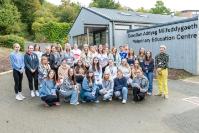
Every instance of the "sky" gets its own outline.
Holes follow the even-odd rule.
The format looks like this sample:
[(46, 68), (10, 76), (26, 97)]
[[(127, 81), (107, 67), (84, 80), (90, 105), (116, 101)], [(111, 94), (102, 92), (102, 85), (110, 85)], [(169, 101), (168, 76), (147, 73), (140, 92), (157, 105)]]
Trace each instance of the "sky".
[[(199, 10), (199, 5), (197, 4), (199, 1), (197, 0), (162, 0), (165, 4), (165, 6), (169, 8), (173, 11), (190, 10)], [(126, 6), (131, 8), (133, 9), (137, 9), (141, 7), (145, 7), (143, 8), (148, 9), (153, 8), (156, 2), (156, 0), (115, 0), (116, 2), (119, 1), (122, 6)], [(89, 3), (93, 0), (70, 0), (76, 2), (78, 1), (82, 6), (88, 7)], [(59, 5), (61, 0), (46, 0), (49, 1), (51, 3), (58, 5)]]

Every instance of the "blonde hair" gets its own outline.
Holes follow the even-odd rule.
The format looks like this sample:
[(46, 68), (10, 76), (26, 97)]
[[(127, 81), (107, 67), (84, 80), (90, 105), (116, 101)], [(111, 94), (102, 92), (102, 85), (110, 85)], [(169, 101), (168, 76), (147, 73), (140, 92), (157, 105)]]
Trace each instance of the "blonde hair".
[(47, 59), (45, 60), (49, 60), (48, 59), (46, 56), (42, 56), (41, 59), (41, 64), (43, 64), (43, 60)]
[(14, 48), (17, 46), (21, 47), (20, 46), (18, 43), (14, 43), (13, 45), (13, 49)]

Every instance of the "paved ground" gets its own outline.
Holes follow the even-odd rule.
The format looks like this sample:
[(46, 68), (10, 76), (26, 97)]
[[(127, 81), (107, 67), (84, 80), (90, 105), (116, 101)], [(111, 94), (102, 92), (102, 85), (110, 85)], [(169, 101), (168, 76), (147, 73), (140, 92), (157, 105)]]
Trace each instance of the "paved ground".
[[(148, 97), (144, 102), (134, 103), (129, 100), (127, 104), (123, 105), (119, 101), (114, 101), (110, 103), (101, 102), (100, 104), (82, 104), (78, 106), (72, 106), (63, 103), (60, 107), (55, 107), (47, 108), (43, 106), (39, 98), (30, 98), (25, 74), (23, 83), (24, 93), (27, 99), (22, 102), (19, 102), (14, 99), (13, 83), (12, 74), (7, 74), (9, 75), (0, 76), (0, 95), (1, 93), (0, 102), (0, 133), (112, 133), (147, 133), (199, 133), (199, 105), (197, 97), (199, 97), (199, 88), (197, 84), (186, 83), (188, 82), (169, 80), (170, 96), (168, 100), (163, 100), (162, 98), (154, 96)], [(195, 102), (188, 102), (182, 99), (195, 96)], [(155, 91), (157, 88), (155, 85)]]

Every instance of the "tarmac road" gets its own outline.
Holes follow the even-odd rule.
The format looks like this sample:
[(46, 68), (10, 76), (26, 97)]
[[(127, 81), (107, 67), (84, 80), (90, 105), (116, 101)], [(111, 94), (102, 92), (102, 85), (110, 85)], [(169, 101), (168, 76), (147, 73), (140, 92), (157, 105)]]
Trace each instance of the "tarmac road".
[[(194, 102), (187, 102), (182, 99), (195, 96), (195, 98), (199, 97), (199, 84), (188, 83), (183, 81), (171, 80), (169, 82), (169, 100), (164, 100), (163, 98), (155, 96), (147, 97), (145, 101), (138, 103), (132, 102), (130, 95), (127, 104), (123, 105), (120, 101), (104, 102), (102, 101), (98, 104), (91, 104), (86, 103), (74, 106), (64, 103), (59, 107), (52, 107), (48, 108), (43, 106), (40, 98), (31, 98), (29, 92), (26, 75), (24, 73), (23, 92), (27, 98), (22, 102), (16, 101), (14, 96), (13, 81), (12, 74), (0, 76), (0, 133), (147, 133), (199, 133), (199, 100)], [(156, 92), (157, 88), (156, 83), (154, 83), (154, 89)]]

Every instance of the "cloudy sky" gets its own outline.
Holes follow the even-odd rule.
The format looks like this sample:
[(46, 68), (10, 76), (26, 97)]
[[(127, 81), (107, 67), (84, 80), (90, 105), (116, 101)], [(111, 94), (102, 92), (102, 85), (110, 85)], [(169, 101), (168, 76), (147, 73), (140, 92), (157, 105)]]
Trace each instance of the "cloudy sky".
[[(199, 10), (198, 0), (163, 0), (163, 1), (168, 8), (172, 9), (172, 11), (190, 10)], [(145, 7), (143, 8), (149, 9), (154, 6), (154, 5), (156, 2), (156, 0), (115, 0), (116, 2), (118, 1), (124, 6), (131, 7), (132, 9), (136, 9), (140, 7)], [(72, 1), (76, 1), (80, 2), (82, 6), (86, 6), (87, 7), (92, 0), (70, 0)], [(59, 5), (61, 0), (46, 0), (54, 4)]]

